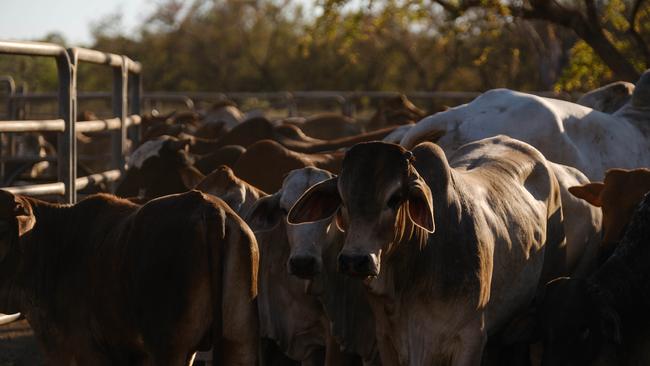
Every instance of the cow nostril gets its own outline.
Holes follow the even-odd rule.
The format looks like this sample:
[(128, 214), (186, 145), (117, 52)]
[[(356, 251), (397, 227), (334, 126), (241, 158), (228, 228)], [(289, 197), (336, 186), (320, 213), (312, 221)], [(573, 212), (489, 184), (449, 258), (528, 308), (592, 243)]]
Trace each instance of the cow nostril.
[(289, 268), (292, 275), (296, 275), (300, 277), (314, 276), (317, 272), (317, 262), (315, 258), (311, 256), (297, 256), (290, 258), (289, 263)]

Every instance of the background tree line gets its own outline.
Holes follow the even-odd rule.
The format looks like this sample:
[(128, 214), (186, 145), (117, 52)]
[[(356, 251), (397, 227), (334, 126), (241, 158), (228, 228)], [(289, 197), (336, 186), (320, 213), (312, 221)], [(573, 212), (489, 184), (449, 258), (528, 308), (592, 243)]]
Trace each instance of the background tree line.
[[(108, 15), (92, 26), (93, 43), (87, 46), (104, 51), (126, 54), (144, 64), (144, 86), (146, 91), (268, 91), (291, 90), (450, 90), (479, 91), (499, 87), (533, 91), (544, 90), (585, 91), (613, 80), (634, 81), (650, 64), (650, 3), (643, 0), (318, 0), (163, 0), (135, 32), (127, 33), (121, 29), (120, 14)], [(19, 57), (1, 57), (0, 75), (9, 74), (29, 84), (31, 91), (56, 90), (56, 70), (53, 60)], [(79, 83), (82, 90), (103, 90), (109, 84), (111, 73), (85, 65), (80, 71)], [(65, 44), (65, 39), (52, 33), (45, 40)]]

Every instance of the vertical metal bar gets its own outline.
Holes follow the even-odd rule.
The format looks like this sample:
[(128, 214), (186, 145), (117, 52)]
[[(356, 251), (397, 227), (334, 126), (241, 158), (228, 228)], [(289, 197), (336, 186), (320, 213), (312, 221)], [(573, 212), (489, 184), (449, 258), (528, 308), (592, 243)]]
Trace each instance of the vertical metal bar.
[(72, 61), (69, 54), (64, 52), (56, 58), (57, 62), (59, 85), (58, 95), (59, 103), (59, 117), (65, 121), (66, 130), (58, 136), (58, 172), (59, 180), (65, 184), (65, 200), (69, 203), (76, 203), (76, 186), (75, 186), (77, 162), (75, 125), (76, 121), (76, 56), (72, 54)]
[[(140, 115), (141, 113), (142, 80), (140, 73), (131, 73), (129, 82), (130, 96), (129, 104), (130, 114)], [(132, 143), (132, 149), (139, 145), (141, 137), (141, 125), (136, 125), (131, 127), (129, 131), (129, 137)]]
[(120, 118), (121, 122), (121, 129), (112, 132), (112, 166), (124, 173), (125, 169), (125, 162), (127, 130), (126, 122), (128, 102), (128, 77), (127, 60), (125, 56), (122, 56), (122, 63), (120, 67), (113, 69), (112, 109), (114, 116)]
[[(12, 118), (13, 102), (16, 90), (14, 78), (10, 76), (6, 76), (2, 78), (3, 82), (7, 84), (8, 94), (7, 92), (6, 110), (6, 114), (7, 120), (16, 120)], [(9, 137), (11, 134), (0, 133), (0, 157), (7, 157), (11, 156), (10, 152)], [(3, 160), (0, 164), (0, 182), (4, 182), (6, 173), (6, 165)]]

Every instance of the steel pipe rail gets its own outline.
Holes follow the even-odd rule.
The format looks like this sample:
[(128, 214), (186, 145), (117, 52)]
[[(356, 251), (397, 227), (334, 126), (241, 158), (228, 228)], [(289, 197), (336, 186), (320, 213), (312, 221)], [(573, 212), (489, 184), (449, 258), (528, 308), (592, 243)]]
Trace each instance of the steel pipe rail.
[(29, 120), (7, 121), (0, 121), (0, 132), (41, 132), (50, 131), (61, 132), (65, 131), (65, 120), (61, 119), (56, 119), (54, 120)]
[[(8, 121), (0, 122), (0, 132), (54, 131), (61, 133), (58, 137), (57, 162), (59, 182), (43, 184), (3, 188), (13, 193), (37, 195), (50, 194), (64, 194), (67, 202), (72, 203), (76, 202), (76, 191), (90, 185), (102, 182), (113, 182), (120, 177), (125, 168), (126, 141), (128, 126), (136, 126), (140, 124), (141, 70), (141, 65), (125, 56), (82, 48), (65, 48), (55, 44), (31, 42), (0, 41), (0, 54), (8, 54), (28, 56), (47, 56), (56, 58), (59, 80), (59, 89), (56, 95), (59, 103), (59, 119), (35, 121)], [(113, 70), (113, 89), (111, 94), (114, 118), (103, 120), (76, 122), (77, 96), (77, 67), (80, 61), (110, 66)], [(113, 131), (113, 139), (112, 160), (117, 169), (81, 178), (77, 177), (77, 146), (76, 132), (96, 132), (105, 130)], [(54, 97), (50, 94), (44, 94), (33, 97), (45, 99)], [(140, 134), (134, 133), (130, 137), (136, 141)], [(104, 97), (98, 93), (89, 97)], [(27, 99), (31, 96), (20, 96), (20, 98)]]
[(76, 186), (79, 191), (91, 185), (97, 184), (103, 182), (114, 182), (118, 180), (121, 176), (122, 172), (118, 169), (107, 171), (101, 173), (93, 174), (88, 176), (82, 177), (76, 179)]
[(20, 194), (37, 196), (44, 195), (62, 195), (66, 193), (66, 185), (62, 182), (58, 182), (52, 183), (20, 186), (10, 187), (3, 187), (2, 189), (7, 191), (13, 194)]
[(61, 46), (49, 43), (33, 42), (0, 41), (0, 53), (4, 54), (8, 54), (30, 56), (48, 56), (52, 57), (63, 56), (67, 56), (67, 52), (65, 48)]

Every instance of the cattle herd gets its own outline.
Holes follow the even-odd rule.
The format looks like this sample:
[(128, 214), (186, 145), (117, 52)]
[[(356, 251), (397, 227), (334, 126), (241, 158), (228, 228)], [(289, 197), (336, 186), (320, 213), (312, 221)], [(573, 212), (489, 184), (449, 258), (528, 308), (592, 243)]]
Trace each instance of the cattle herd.
[(208, 112), (149, 116), (143, 120), (142, 143), (134, 148), (114, 195), (97, 193), (69, 206), (0, 191), (0, 313), (21, 313), (32, 327), (48, 365), (191, 365), (197, 351), (213, 350), (214, 365), (385, 365), (650, 365), (650, 195), (650, 70), (635, 84), (619, 82), (594, 90), (573, 103), (502, 89), (488, 91), (469, 103), (428, 116), (403, 97), (388, 101), (366, 125), (333, 113), (271, 121), (262, 114), (245, 115), (229, 102), (217, 103)]

